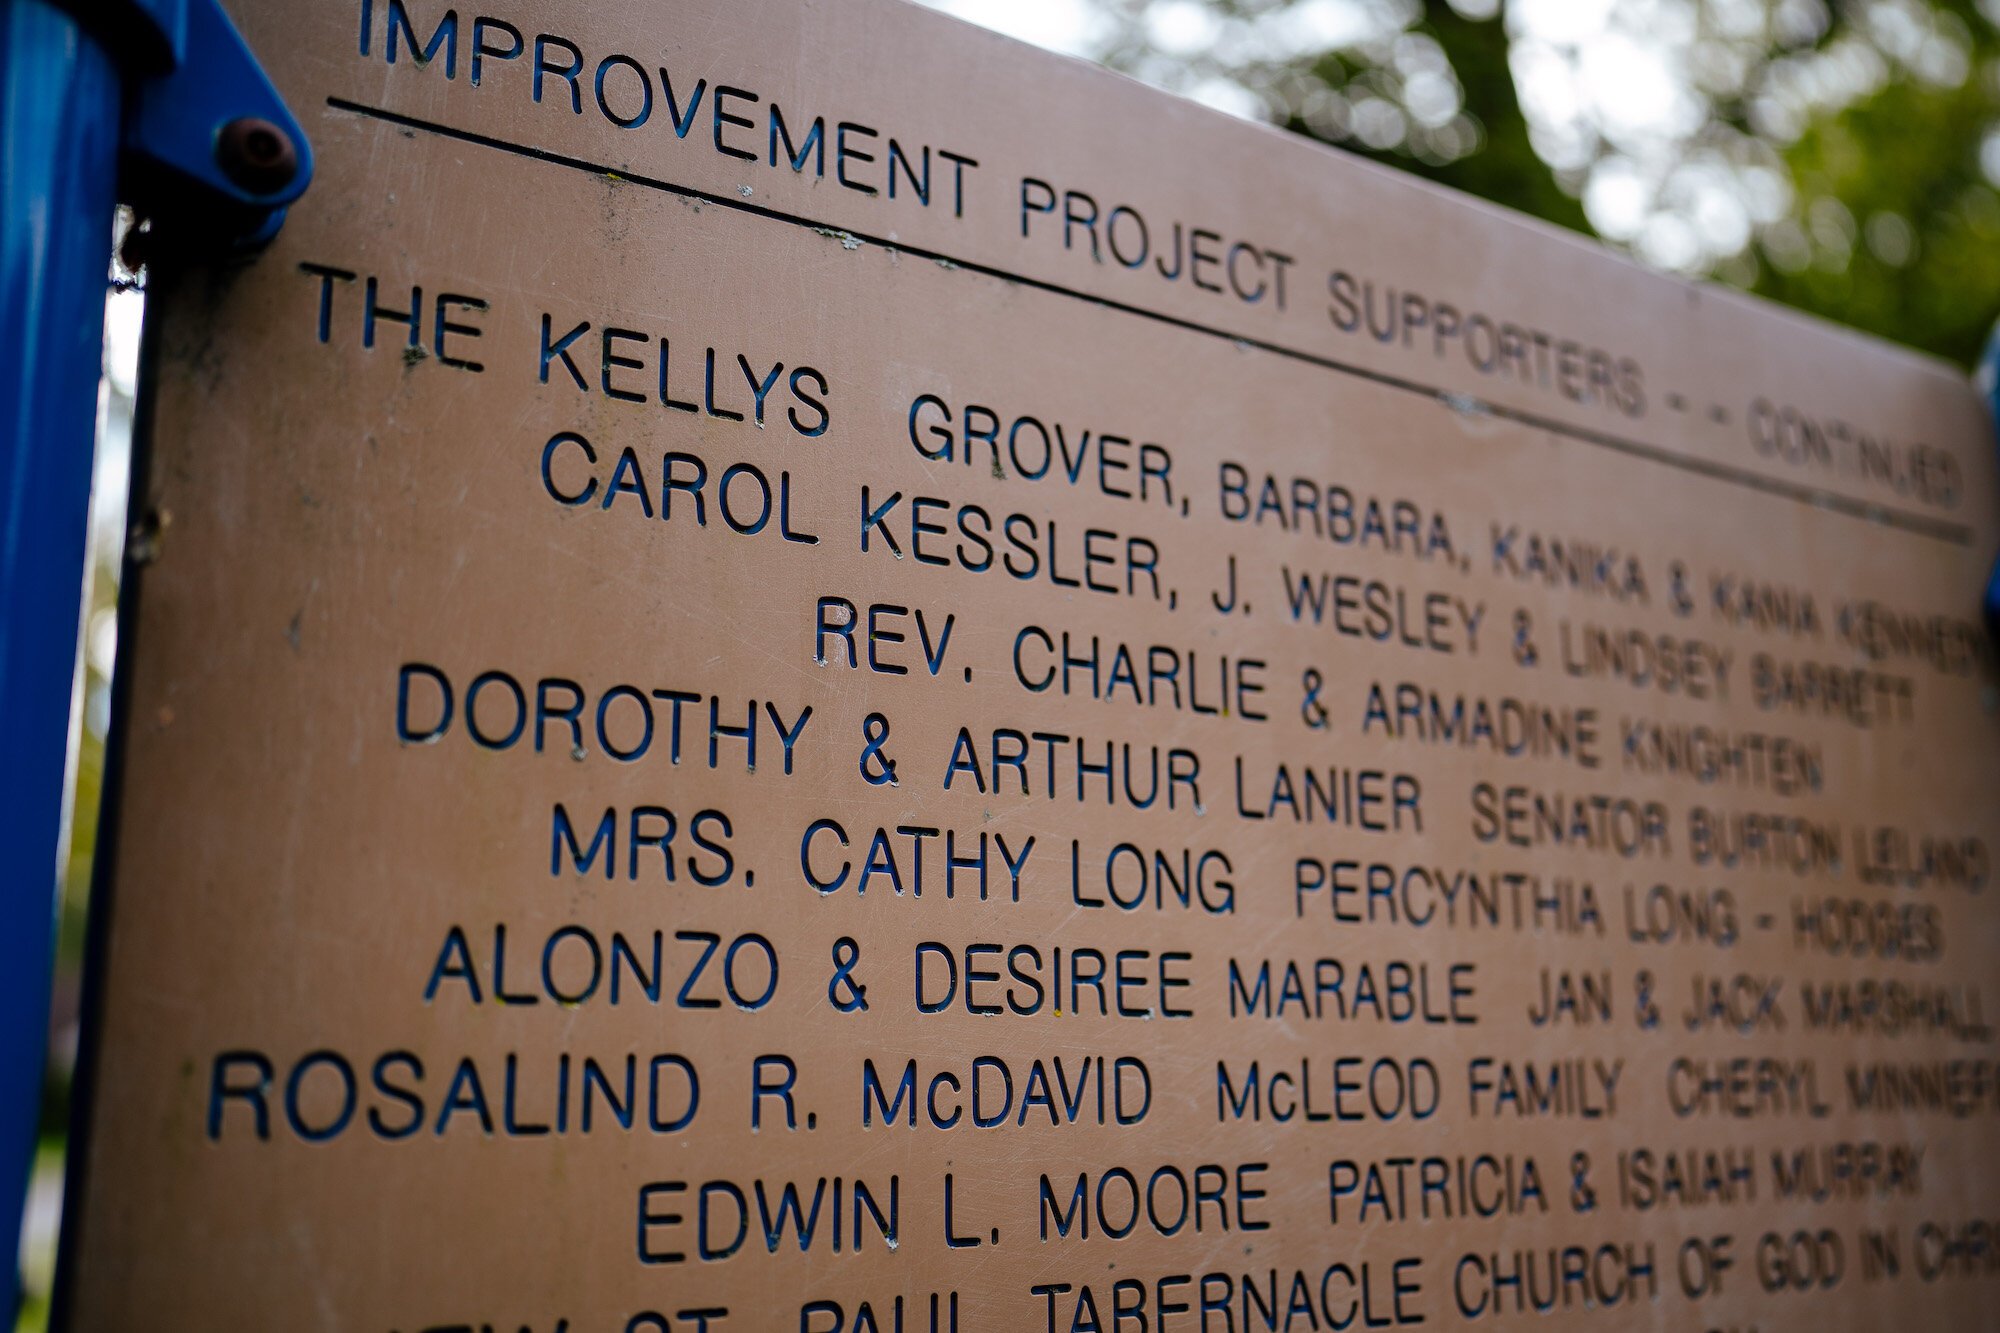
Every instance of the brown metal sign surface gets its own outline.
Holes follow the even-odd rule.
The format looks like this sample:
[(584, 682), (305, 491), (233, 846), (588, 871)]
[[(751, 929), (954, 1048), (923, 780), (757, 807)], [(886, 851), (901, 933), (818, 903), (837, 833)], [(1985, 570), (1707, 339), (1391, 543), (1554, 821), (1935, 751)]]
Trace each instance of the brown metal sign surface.
[(239, 22), (314, 137), (319, 180), (266, 254), (157, 284), (157, 381), (87, 1153), (67, 1259), (75, 1328), (1194, 1333), (1454, 1326), (1793, 1329), (1997, 1326), (2000, 1070), (1985, 1001), (2000, 940), (1992, 862), (2000, 724), (1977, 596), (2000, 537), (1989, 421), (1950, 368), (1621, 261), (1575, 239), (889, 0), (243, 2)]

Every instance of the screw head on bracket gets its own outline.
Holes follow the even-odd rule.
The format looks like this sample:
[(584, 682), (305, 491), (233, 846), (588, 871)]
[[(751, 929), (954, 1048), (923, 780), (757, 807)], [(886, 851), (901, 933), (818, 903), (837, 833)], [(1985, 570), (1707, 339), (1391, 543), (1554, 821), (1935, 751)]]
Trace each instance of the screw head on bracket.
[(215, 158), (218, 166), (231, 182), (252, 194), (263, 195), (282, 189), (296, 177), (300, 164), (297, 150), (289, 134), (271, 121), (255, 117), (243, 117), (230, 122), (222, 128), (215, 145)]

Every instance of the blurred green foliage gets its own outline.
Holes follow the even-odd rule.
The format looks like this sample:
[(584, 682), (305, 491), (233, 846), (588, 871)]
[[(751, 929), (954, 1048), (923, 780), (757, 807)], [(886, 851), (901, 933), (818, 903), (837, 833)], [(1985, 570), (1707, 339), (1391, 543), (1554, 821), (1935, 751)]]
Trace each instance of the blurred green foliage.
[(1569, 228), (1595, 234), (1667, 270), (1712, 277), (1971, 366), (2000, 307), (2000, 0), (1540, 0), (1105, 0), (1112, 23), (1107, 62), (1198, 96), (1226, 84), (1278, 124)]
[(1979, 132), (1993, 112), (1992, 97), (1982, 82), (1945, 89), (1900, 82), (1814, 124), (1784, 153), (1801, 198), (1803, 227), (1818, 243), (1809, 257), (1760, 240), (1753, 289), (1781, 301), (1970, 364), (1977, 358), (2000, 303), (2000, 198), (1981, 169)]

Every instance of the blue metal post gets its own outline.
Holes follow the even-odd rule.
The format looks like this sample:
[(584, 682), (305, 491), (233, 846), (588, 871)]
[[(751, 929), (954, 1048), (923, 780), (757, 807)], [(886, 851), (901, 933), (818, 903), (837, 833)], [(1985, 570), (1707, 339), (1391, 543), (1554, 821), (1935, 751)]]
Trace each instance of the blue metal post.
[(122, 197), (143, 211), (183, 257), (256, 245), (269, 238), (312, 177), (311, 151), (302, 131), (217, 0), (0, 0), (0, 480), (0, 1322), (10, 1323), (20, 1295), (16, 1255), (40, 1103), (62, 866), (58, 865), (81, 616), (89, 571), (87, 541), (104, 312), (115, 203)]
[[(1996, 444), (2000, 444), (2000, 324), (1996, 326), (1989, 339), (1982, 357), (1976, 381), (1986, 399), (1995, 426)], [(2000, 641), (2000, 561), (1996, 561), (1984, 593), (1984, 612), (1989, 635)]]
[(69, 13), (44, 0), (0, 0), (0, 420), (0, 794), (0, 1316), (10, 1325), (19, 1294), (16, 1255), (40, 1104), (61, 866), (57, 864), (87, 548), (95, 419), (120, 139), (121, 84), (111, 59)]

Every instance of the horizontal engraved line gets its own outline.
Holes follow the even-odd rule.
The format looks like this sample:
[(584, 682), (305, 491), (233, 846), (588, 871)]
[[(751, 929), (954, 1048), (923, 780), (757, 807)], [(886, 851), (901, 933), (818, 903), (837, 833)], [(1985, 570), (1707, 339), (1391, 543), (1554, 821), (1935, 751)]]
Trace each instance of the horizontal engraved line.
[(822, 232), (844, 232), (859, 241), (1225, 341), (1423, 397), (1460, 411), (1470, 402), (1480, 413), (1636, 458), (1898, 530), (1962, 546), (1971, 544), (1969, 526), (1773, 477), (1743, 467), (1690, 456), (1649, 443), (1574, 424), (1318, 354), (1014, 272), (971, 259), (876, 236), (736, 198), (633, 173), (627, 170), (329, 95), (327, 105), (337, 110), (597, 176), (615, 175), (620, 181), (794, 226)]

